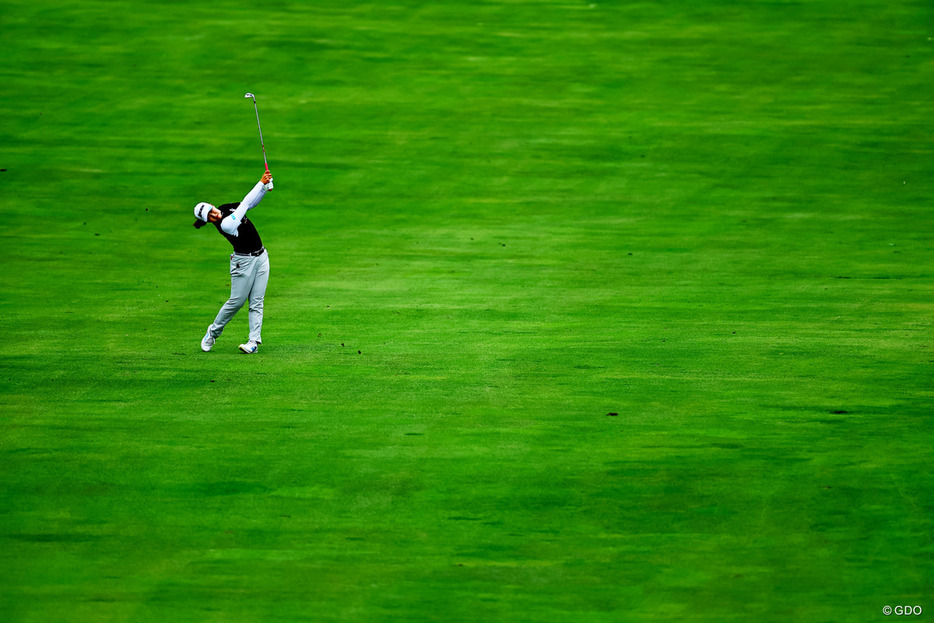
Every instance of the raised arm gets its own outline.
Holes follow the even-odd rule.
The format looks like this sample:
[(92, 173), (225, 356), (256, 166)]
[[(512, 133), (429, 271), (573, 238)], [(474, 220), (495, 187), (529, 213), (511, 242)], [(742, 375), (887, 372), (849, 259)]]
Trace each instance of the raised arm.
[(245, 216), (246, 212), (258, 205), (265, 195), (267, 191), (266, 185), (273, 179), (271, 175), (267, 170), (262, 178), (244, 198), (235, 210), (231, 214), (221, 221), (221, 229), (228, 234), (233, 235), (237, 235), (237, 231)]

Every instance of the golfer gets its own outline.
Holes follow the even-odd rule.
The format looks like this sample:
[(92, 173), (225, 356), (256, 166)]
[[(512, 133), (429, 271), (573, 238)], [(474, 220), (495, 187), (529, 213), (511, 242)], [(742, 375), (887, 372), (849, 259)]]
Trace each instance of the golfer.
[(233, 246), (233, 253), (230, 257), (231, 296), (220, 310), (201, 341), (201, 349), (206, 352), (210, 351), (227, 324), (245, 303), (249, 300), (249, 337), (247, 342), (238, 346), (243, 353), (254, 354), (262, 342), (263, 307), (269, 272), (268, 255), (253, 223), (246, 216), (247, 212), (258, 205), (272, 185), (272, 177), (268, 169), (260, 180), (241, 202), (224, 204), (218, 207), (206, 202), (198, 203), (194, 208), (194, 213), (197, 218), (193, 227), (200, 228), (211, 222), (217, 229)]

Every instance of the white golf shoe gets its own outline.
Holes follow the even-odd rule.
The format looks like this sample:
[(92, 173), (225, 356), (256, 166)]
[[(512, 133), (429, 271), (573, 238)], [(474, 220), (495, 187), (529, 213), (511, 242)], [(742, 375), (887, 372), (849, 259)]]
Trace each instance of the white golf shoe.
[(258, 350), (258, 342), (251, 340), (245, 344), (241, 344), (239, 347), (240, 351), (246, 354), (255, 354)]
[(205, 352), (209, 352), (212, 348), (215, 342), (215, 338), (210, 334), (210, 326), (201, 341), (201, 349)]

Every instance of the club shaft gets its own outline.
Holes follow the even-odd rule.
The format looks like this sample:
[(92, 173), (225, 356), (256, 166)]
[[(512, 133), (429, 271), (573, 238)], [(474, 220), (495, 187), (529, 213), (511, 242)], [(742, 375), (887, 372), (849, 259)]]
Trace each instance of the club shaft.
[(264, 143), (258, 111), (258, 107), (256, 103), (255, 98), (253, 98), (254, 106), (258, 128), (261, 141), (261, 146), (263, 154), (264, 160), (264, 165), (267, 172), (269, 171), (268, 163), (265, 150)]

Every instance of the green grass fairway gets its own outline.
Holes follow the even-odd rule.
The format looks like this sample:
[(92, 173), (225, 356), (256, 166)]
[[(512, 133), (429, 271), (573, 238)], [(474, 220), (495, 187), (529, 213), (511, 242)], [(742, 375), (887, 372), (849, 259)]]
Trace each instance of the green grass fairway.
[[(928, 0), (521, 0), (351, 1), (0, 0), (0, 276), (0, 622), (663, 622), (855, 622), (887, 620), (883, 607), (917, 606), (934, 616), (934, 212), (934, 5)], [(211, 229), (192, 229), (194, 203), (239, 201), (264, 171), (249, 91), (255, 93), (276, 188), (251, 215), (271, 255), (263, 346), (256, 357), (237, 352), (248, 333), (244, 308), (209, 354), (198, 343), (229, 291), (228, 243)]]

